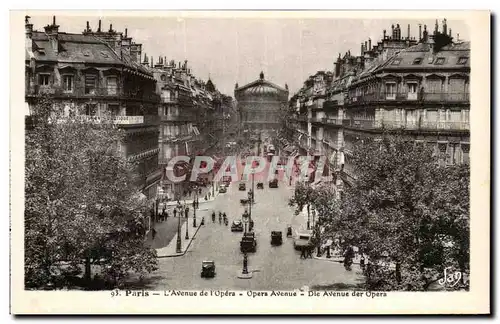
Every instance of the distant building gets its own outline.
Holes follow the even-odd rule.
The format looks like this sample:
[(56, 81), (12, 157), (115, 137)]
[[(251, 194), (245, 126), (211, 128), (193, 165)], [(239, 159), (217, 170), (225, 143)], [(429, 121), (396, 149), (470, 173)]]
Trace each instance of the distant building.
[[(196, 78), (192, 73), (186, 61), (176, 64), (174, 60), (167, 61), (167, 57), (159, 57), (157, 63), (153, 64), (153, 58), (149, 59), (145, 55), (143, 64), (154, 76), (156, 80), (156, 92), (161, 96), (161, 102), (158, 111), (160, 121), (159, 148), (160, 164), (163, 170), (162, 184), (163, 192), (168, 199), (181, 199), (193, 184), (190, 180), (195, 155), (215, 155), (219, 153), (214, 147), (221, 144), (223, 129), (223, 111), (228, 99), (221, 94), (210, 79), (206, 83)], [(188, 163), (178, 163), (169, 166), (169, 161), (176, 156), (189, 156), (192, 160)], [(177, 176), (186, 175), (186, 181), (178, 182), (172, 182), (167, 175), (168, 171)]]
[(157, 186), (161, 177), (161, 171), (158, 166), (158, 113), (159, 97), (155, 92), (155, 80), (148, 70), (140, 64), (141, 45), (133, 43), (126, 30), (124, 34), (113, 30), (111, 25), (108, 31), (102, 31), (100, 20), (97, 31), (93, 32), (88, 23), (82, 35), (60, 32), (54, 16), (52, 24), (45, 26), (43, 32), (34, 30), (26, 16), (25, 69), (25, 99), (30, 111), (37, 97), (44, 93), (50, 94), (54, 99), (57, 106), (68, 116), (79, 116), (88, 120), (110, 119), (126, 131), (126, 140), (120, 145), (124, 156), (130, 160), (139, 162), (139, 172), (141, 179), (138, 186), (148, 198), (155, 198)]
[(240, 114), (242, 128), (252, 133), (259, 134), (264, 138), (268, 138), (280, 128), (281, 124), (281, 114), (288, 101), (288, 87), (283, 88), (265, 79), (262, 71), (259, 79), (241, 87), (236, 84), (234, 92), (235, 98), (237, 102), (237, 107)]
[[(353, 167), (348, 161), (356, 142), (368, 137), (375, 138), (385, 132), (403, 131), (405, 135), (417, 142), (424, 142), (434, 146), (437, 154), (442, 154), (441, 164), (469, 163), (469, 113), (470, 109), (469, 86), (470, 62), (470, 42), (454, 42), (445, 20), (440, 31), (437, 21), (432, 35), (420, 25), (418, 39), (410, 36), (410, 25), (406, 37), (402, 37), (400, 25), (392, 26), (392, 36), (386, 35), (385, 29), (383, 39), (373, 47), (370, 40), (361, 45), (361, 52), (359, 56), (353, 56), (349, 51), (335, 61), (333, 80), (326, 85), (326, 99), (321, 107), (313, 104), (316, 97), (310, 92), (308, 83), (293, 97), (294, 101), (289, 104), (297, 107), (298, 113), (297, 121), (299, 125), (297, 131), (301, 140), (299, 145), (303, 150), (312, 148), (319, 153), (328, 155), (330, 167), (338, 185), (350, 184), (356, 177)], [(315, 76), (313, 84), (321, 84)]]

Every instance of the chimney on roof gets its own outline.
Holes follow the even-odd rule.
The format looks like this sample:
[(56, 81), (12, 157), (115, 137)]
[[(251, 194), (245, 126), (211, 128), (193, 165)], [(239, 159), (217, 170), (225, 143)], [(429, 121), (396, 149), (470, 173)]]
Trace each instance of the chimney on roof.
[(124, 37), (127, 38), (128, 36), (128, 30), (129, 29), (125, 28), (125, 33)]
[(145, 53), (143, 62), (141, 63), (145, 66), (149, 65), (148, 58), (147, 54)]
[[(365, 41), (364, 46), (365, 52), (369, 50), (368, 47), (368, 43), (369, 42)], [(363, 53), (364, 55), (364, 52)]]
[(386, 37), (386, 31), (384, 28), (383, 33), (383, 38), (385, 41)]
[(98, 24), (98, 28), (97, 32), (99, 32), (100, 34), (101, 30), (101, 22), (100, 18)]
[(110, 24), (109, 33), (113, 33), (114, 31), (112, 28), (112, 24)]
[(419, 41), (421, 41), (422, 37), (422, 24), (419, 24)]
[(427, 26), (425, 24), (424, 26), (423, 36), (422, 40), (423, 42), (427, 42), (428, 38)]
[(396, 31), (396, 38), (397, 40), (401, 40), (401, 29), (399, 24), (397, 24)]
[(408, 26), (407, 39), (410, 40), (410, 24), (408, 24)]
[(153, 56), (151, 56), (150, 67), (154, 67), (154, 61)]
[(33, 43), (32, 38), (33, 28), (33, 24), (30, 24), (29, 21), (30, 16), (25, 16), (25, 35), (26, 33), (25, 47), (28, 52), (31, 52), (32, 50), (32, 45)]
[(53, 16), (53, 21), (52, 25), (48, 25), (44, 28), (49, 40), (49, 42), (56, 53), (58, 53), (59, 46), (58, 39), (58, 31), (59, 25), (56, 25), (56, 16)]
[(459, 33), (457, 33), (457, 42), (459, 42)]
[(391, 36), (394, 40), (395, 36), (395, 28), (393, 24), (391, 27)]
[(446, 17), (443, 21), (443, 27), (442, 25), (443, 33), (443, 34), (447, 35), (447, 22)]
[(363, 55), (364, 53), (364, 45), (361, 41), (361, 48), (360, 55)]
[(89, 21), (86, 22), (86, 27), (83, 32), (84, 35), (91, 33), (92, 31), (90, 27)]
[(370, 39), (369, 37), (368, 44), (368, 51), (371, 51), (372, 49), (371, 37)]
[(435, 24), (435, 28), (434, 33), (435, 35), (438, 31), (438, 26), (439, 28), (438, 24), (438, 20), (436, 18)]

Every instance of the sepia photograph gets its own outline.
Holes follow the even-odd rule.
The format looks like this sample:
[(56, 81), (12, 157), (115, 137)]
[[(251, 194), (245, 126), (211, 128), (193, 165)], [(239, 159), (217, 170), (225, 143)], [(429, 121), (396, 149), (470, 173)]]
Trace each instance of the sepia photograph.
[[(152, 304), (172, 305), (170, 309), (155, 308), (155, 313), (187, 313), (188, 305), (176, 309), (173, 305), (191, 303), (207, 305), (192, 308), (189, 313), (228, 313), (232, 303), (239, 312), (316, 313), (402, 313), (417, 300), (415, 313), (489, 313), (489, 242), (477, 243), (489, 233), (489, 187), (480, 187), (489, 177), (489, 83), (489, 12), (365, 12), (356, 18), (356, 12), (196, 12), (48, 12), (35, 10), (11, 12), (12, 46), (16, 50), (11, 95), (19, 98), (11, 102), (11, 126), (19, 136), (13, 145), (11, 201), (12, 241), (11, 249), (13, 298), (26, 303), (16, 308), (22, 313), (120, 312), (147, 313)], [(64, 296), (80, 296), (83, 305), (77, 306)], [(485, 52), (485, 66), (472, 62)], [(228, 303), (210, 308), (207, 302)], [(22, 75), (20, 55), (24, 55), (24, 71)], [(451, 298), (464, 299), (453, 305)]]

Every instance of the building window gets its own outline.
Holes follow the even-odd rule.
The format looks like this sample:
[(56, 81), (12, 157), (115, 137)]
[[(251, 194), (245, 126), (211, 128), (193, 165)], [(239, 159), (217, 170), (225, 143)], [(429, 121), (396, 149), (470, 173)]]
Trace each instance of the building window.
[(437, 65), (443, 65), (445, 61), (445, 58), (441, 57), (437, 58), (434, 64)]
[(86, 104), (85, 107), (85, 115), (90, 116), (96, 116), (97, 114), (97, 104)]
[(39, 74), (39, 85), (42, 86), (48, 86), (49, 84), (49, 82), (50, 74)]
[(108, 110), (112, 117), (113, 116), (119, 116), (120, 114), (120, 108), (119, 104), (108, 104)]
[(387, 83), (385, 84), (386, 90), (386, 99), (395, 99), (396, 95), (396, 83), (390, 82), (392, 83)]
[(420, 65), (422, 62), (422, 58), (417, 58), (413, 61), (413, 65)]
[(96, 87), (97, 83), (97, 76), (95, 75), (86, 75), (85, 78), (85, 94), (95, 94)]
[(72, 75), (63, 75), (63, 85), (64, 91), (68, 92), (72, 92), (74, 87), (74, 76)]
[(399, 58), (395, 59), (391, 64), (392, 65), (399, 65), (401, 63), (401, 59)]
[(407, 83), (408, 89), (408, 99), (411, 100), (416, 100), (417, 98), (417, 83), (415, 82), (410, 82), (412, 83)]
[(458, 60), (457, 64), (461, 65), (465, 65), (467, 63), (468, 59), (468, 57), (460, 57)]
[(107, 83), (107, 93), (110, 95), (116, 95), (118, 86), (117, 85), (117, 77), (113, 76), (111, 77), (107, 77), (106, 81)]

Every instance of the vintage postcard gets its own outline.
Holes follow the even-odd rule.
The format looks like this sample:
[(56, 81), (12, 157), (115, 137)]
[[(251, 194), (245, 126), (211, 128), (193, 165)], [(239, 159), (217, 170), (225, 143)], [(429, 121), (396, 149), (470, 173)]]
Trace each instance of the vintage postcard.
[(11, 268), (12, 314), (490, 314), (489, 207), (490, 13), (486, 11), (370, 11), (192, 11), (11, 11)]

